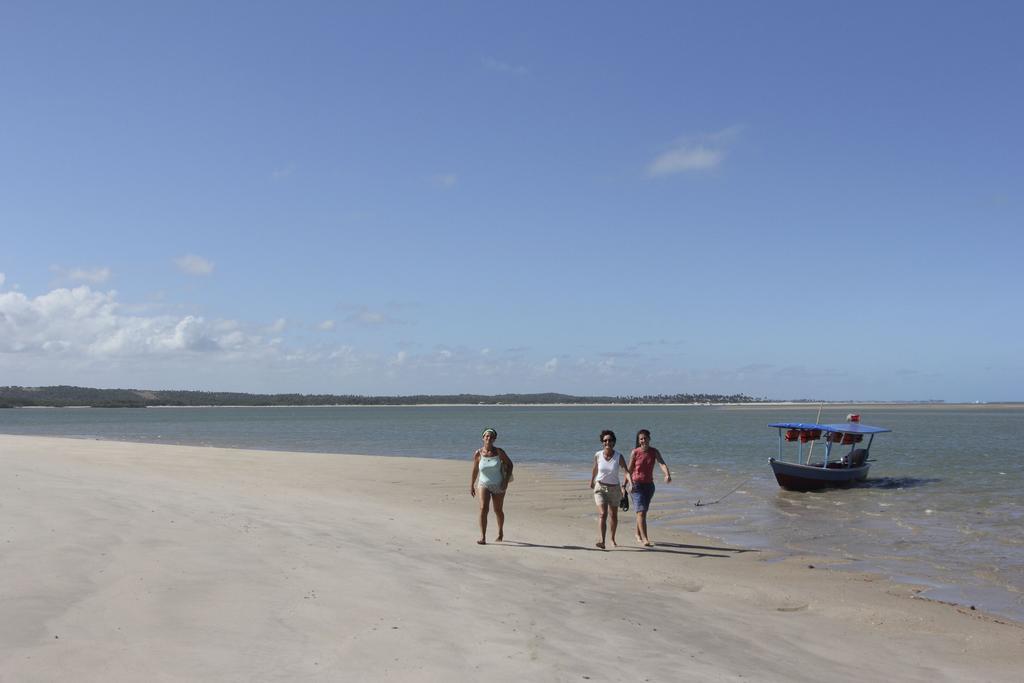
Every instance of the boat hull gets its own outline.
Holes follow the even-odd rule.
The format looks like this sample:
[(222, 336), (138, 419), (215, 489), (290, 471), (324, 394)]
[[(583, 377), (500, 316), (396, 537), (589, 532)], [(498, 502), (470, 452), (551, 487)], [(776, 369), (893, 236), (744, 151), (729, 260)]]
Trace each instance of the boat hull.
[(784, 489), (795, 491), (809, 491), (833, 488), (842, 488), (851, 486), (866, 479), (870, 465), (866, 463), (857, 467), (846, 467), (838, 463), (831, 463), (827, 468), (820, 465), (807, 465), (783, 462), (770, 457), (769, 461), (778, 483)]

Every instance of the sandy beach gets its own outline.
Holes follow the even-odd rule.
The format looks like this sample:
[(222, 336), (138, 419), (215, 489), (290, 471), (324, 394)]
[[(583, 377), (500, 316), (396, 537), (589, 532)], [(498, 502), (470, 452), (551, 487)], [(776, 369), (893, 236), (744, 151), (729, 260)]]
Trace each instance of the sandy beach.
[(520, 465), (507, 499), (506, 542), (476, 546), (476, 501), (468, 495), (470, 462), (367, 456), (271, 452), (0, 435), (0, 681), (538, 680), (543, 681), (767, 680), (772, 681), (1017, 681), (1024, 662), (1024, 627), (965, 608), (915, 598), (916, 589), (872, 575), (828, 570), (814, 557), (784, 559), (652, 526), (653, 550), (634, 546), (629, 512), (619, 532), (620, 549), (598, 551), (592, 499), (583, 482), (552, 477), (549, 467)]

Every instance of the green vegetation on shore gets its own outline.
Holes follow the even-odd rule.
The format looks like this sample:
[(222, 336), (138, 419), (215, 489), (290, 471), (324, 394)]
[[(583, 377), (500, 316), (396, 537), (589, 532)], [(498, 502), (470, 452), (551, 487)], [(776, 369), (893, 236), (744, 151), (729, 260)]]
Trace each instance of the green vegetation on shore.
[(632, 396), (575, 396), (557, 393), (483, 395), (471, 394), (441, 395), (375, 396), (320, 394), (259, 394), (228, 392), (179, 391), (157, 391), (126, 389), (99, 389), (68, 386), (28, 387), (0, 386), (0, 408), (29, 407), (74, 407), (239, 406), (404, 405), (454, 404), (465, 405), (584, 404), (754, 403), (762, 401), (743, 394), (722, 395), (706, 393)]

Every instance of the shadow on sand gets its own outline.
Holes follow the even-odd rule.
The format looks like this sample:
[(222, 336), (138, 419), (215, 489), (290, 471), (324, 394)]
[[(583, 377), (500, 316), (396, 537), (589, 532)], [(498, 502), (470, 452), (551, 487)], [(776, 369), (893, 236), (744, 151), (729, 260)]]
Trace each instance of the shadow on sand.
[(710, 546), (689, 545), (673, 543), (655, 543), (653, 547), (644, 547), (629, 545), (622, 545), (603, 549), (592, 546), (568, 545), (551, 545), (505, 540), (500, 545), (532, 548), (602, 552), (620, 551), (646, 553), (666, 553), (699, 557), (728, 558), (745, 552), (759, 552), (751, 549)]

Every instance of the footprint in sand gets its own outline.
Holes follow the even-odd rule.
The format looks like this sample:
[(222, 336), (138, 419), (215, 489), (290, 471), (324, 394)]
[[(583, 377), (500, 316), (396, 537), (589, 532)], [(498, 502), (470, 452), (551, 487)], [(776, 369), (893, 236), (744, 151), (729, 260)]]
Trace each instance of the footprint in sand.
[(776, 611), (785, 612), (795, 612), (805, 610), (810, 606), (806, 603), (794, 603), (775, 607)]

